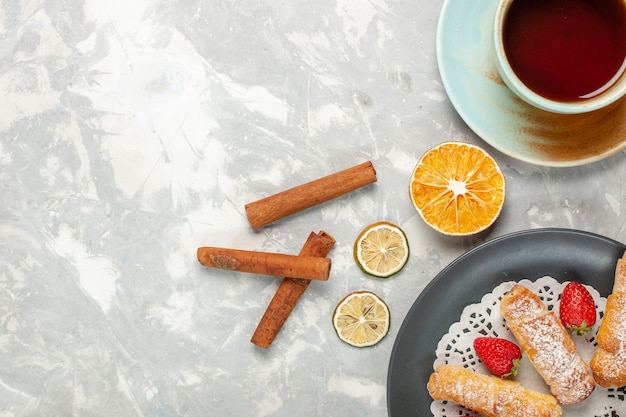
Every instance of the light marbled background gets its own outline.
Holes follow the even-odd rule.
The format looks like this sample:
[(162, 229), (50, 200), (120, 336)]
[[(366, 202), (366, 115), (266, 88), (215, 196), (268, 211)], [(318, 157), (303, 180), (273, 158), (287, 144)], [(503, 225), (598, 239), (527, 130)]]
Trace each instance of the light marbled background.
[[(564, 169), (543, 168), (515, 161), (491, 149), (467, 128), (450, 105), (439, 77), (435, 53), (435, 36), (441, 1), (345, 0), (328, 1), (204, 0), (155, 1), (6, 0), (0, 1), (0, 309), (0, 416), (386, 416), (386, 373), (393, 342), (405, 314), (424, 286), (450, 261), (486, 239), (527, 228), (560, 227), (583, 229), (626, 242), (624, 205), (626, 164), (624, 153), (588, 166)], [(419, 156), (431, 146), (450, 139), (478, 143), (494, 154), (507, 178), (507, 201), (500, 220), (488, 233), (472, 238), (445, 238), (423, 225), (407, 197), (408, 178)], [(324, 229), (336, 237), (331, 280), (312, 284), (270, 349), (262, 350), (248, 342), (280, 279), (201, 268), (195, 258), (196, 247), (205, 245), (297, 253), (309, 232)], [(255, 232), (246, 224), (245, 203), (356, 164), (371, 159), (378, 172), (378, 183)], [(393, 314), (389, 336), (373, 348), (356, 350), (338, 340), (329, 321), (334, 307), (346, 293), (363, 288), (385, 297)], [(413, 253), (407, 267), (387, 282), (365, 277), (352, 261), (352, 242), (363, 226), (382, 219), (396, 223), (407, 231)]]

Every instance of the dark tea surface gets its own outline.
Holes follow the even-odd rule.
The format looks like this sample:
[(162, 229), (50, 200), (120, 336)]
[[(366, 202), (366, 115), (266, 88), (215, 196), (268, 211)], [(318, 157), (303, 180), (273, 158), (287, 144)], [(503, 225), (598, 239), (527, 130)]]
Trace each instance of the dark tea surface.
[(626, 64), (626, 9), (622, 0), (514, 0), (505, 19), (503, 39), (505, 50), (512, 68), (521, 81), (538, 94), (544, 97), (559, 101), (578, 101), (596, 96), (610, 86), (622, 73)]

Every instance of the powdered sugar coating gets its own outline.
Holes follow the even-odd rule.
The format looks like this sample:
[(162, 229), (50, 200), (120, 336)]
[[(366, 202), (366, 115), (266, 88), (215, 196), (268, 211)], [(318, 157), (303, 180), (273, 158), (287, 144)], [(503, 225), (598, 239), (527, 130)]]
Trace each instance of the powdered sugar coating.
[(613, 292), (607, 299), (606, 308), (606, 314), (600, 326), (597, 336), (598, 347), (590, 364), (595, 378), (599, 385), (606, 387), (622, 386), (626, 384), (626, 260), (622, 257), (617, 264)]
[(585, 400), (591, 393), (595, 386), (589, 367), (578, 354), (576, 344), (553, 311), (549, 311), (534, 292), (522, 285), (516, 285), (500, 300), (500, 309), (505, 318), (507, 324), (524, 352), (548, 385), (552, 394), (558, 399), (559, 403), (567, 405), (576, 404)]
[[(442, 364), (461, 365), (481, 373), (490, 373), (478, 359), (472, 348), (473, 340), (479, 336), (489, 336), (500, 337), (516, 342), (500, 313), (500, 299), (516, 284), (521, 284), (535, 292), (550, 311), (558, 312), (560, 296), (566, 283), (561, 283), (550, 277), (543, 277), (533, 281), (525, 279), (518, 282), (508, 281), (499, 285), (490, 293), (484, 295), (479, 303), (468, 305), (464, 310), (459, 321), (451, 325), (447, 334), (442, 337), (437, 348), (433, 369)], [(624, 388), (616, 389), (605, 389), (597, 387), (587, 400), (579, 404), (564, 407), (564, 417), (599, 417), (610, 416), (611, 410), (623, 410), (626, 405)], [(587, 336), (587, 340), (580, 336), (573, 336), (578, 352), (587, 364), (593, 355), (596, 343), (595, 336), (604, 313), (606, 301), (593, 287), (586, 286), (594, 299), (598, 313), (598, 319), (592, 330)], [(516, 379), (528, 388), (547, 393), (550, 390), (524, 355)], [(432, 401), (431, 411), (435, 417), (453, 417), (476, 414), (459, 405), (440, 401)]]

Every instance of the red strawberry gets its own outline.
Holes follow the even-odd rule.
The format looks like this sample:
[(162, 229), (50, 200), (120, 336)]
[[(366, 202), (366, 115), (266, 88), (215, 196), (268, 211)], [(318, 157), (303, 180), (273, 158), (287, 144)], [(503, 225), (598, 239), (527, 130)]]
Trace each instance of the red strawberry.
[(571, 282), (566, 285), (563, 291), (560, 303), (560, 319), (564, 327), (569, 330), (574, 331), (581, 336), (586, 332), (590, 331), (596, 320), (596, 311), (594, 299), (586, 288), (581, 284), (577, 282)]
[(493, 337), (479, 337), (474, 340), (473, 345), (478, 357), (491, 372), (496, 375), (504, 378), (516, 375), (519, 363), (521, 359), (521, 352), (519, 347), (514, 343), (505, 339)]

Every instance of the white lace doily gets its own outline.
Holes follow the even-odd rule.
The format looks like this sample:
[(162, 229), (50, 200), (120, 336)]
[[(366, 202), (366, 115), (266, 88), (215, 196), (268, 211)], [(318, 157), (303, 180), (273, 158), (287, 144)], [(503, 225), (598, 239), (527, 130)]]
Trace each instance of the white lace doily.
[[(480, 303), (469, 305), (464, 309), (459, 322), (452, 324), (447, 334), (443, 336), (438, 345), (433, 369), (442, 364), (461, 365), (480, 373), (489, 374), (489, 372), (474, 354), (473, 341), (478, 336), (491, 336), (504, 338), (515, 342), (514, 337), (508, 329), (500, 312), (500, 300), (517, 282), (505, 282), (496, 287), (492, 292), (484, 295)], [(624, 387), (617, 389), (607, 389), (597, 386), (591, 396), (579, 404), (571, 406), (563, 406), (563, 417), (611, 417), (611, 411), (626, 414), (626, 393)], [(535, 281), (523, 280), (518, 282), (537, 293), (548, 309), (558, 312), (560, 296), (566, 283), (560, 283), (551, 277), (543, 277)], [(585, 337), (574, 334), (572, 336), (582, 357), (589, 363), (593, 355), (596, 343), (595, 336), (604, 313), (606, 301), (593, 287), (586, 286), (595, 300), (598, 313), (598, 319), (591, 332)], [(530, 389), (549, 393), (549, 389), (525, 356), (523, 356), (517, 375), (514, 379)], [(432, 401), (431, 410), (435, 417), (456, 417), (477, 414), (455, 403), (443, 401)]]

